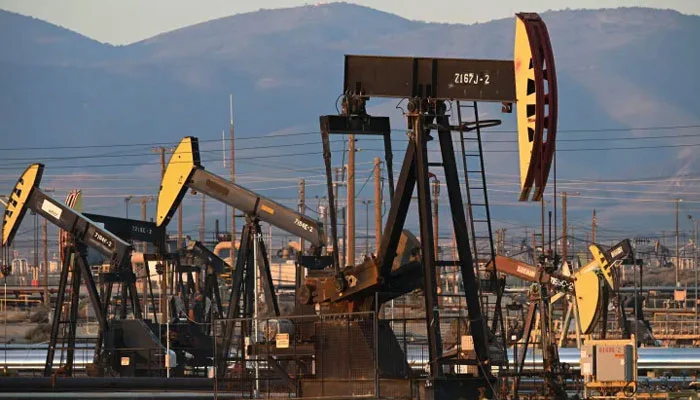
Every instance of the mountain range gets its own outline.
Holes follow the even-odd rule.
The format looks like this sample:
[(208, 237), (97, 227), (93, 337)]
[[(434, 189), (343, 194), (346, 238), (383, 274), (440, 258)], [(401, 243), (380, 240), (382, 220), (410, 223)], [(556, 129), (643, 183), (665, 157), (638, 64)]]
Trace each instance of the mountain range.
[[(150, 147), (170, 146), (186, 135), (200, 136), (205, 167), (224, 174), (221, 132), (229, 127), (229, 95), (233, 93), (239, 181), (290, 205), (296, 205), (297, 178), (307, 178), (307, 197), (323, 196), (318, 116), (335, 113), (342, 86), (343, 54), (359, 54), (512, 59), (514, 26), (512, 18), (471, 25), (417, 22), (362, 6), (334, 3), (234, 15), (172, 31), (125, 46), (103, 44), (72, 31), (29, 17), (0, 10), (0, 141), (5, 162), (0, 167), (0, 190), (7, 192), (25, 165), (38, 160), (48, 165), (45, 185), (60, 192), (79, 184), (94, 200), (85, 202), (90, 211), (112, 211), (123, 204), (122, 195), (157, 194), (158, 158)], [(674, 11), (641, 8), (543, 12), (555, 50), (560, 102), (557, 172), (560, 190), (581, 192), (580, 199), (570, 201), (571, 222), (583, 229), (595, 207), (599, 223), (611, 236), (642, 229), (655, 232), (672, 226), (674, 203), (655, 200), (684, 197), (683, 212), (699, 209), (693, 200), (700, 164), (696, 155), (700, 123), (700, 42), (700, 17), (684, 15)], [(480, 117), (503, 119), (503, 125), (483, 134), (495, 224), (514, 229), (540, 222), (538, 205), (516, 203), (518, 187), (514, 116), (500, 113), (500, 107), (485, 105)], [(382, 142), (359, 141), (357, 181), (361, 187)], [(404, 129), (399, 100), (370, 100), (370, 113), (391, 116), (393, 128)], [(396, 133), (395, 168), (400, 165), (404, 135)], [(334, 160), (341, 160), (343, 144), (339, 137), (334, 143)], [(631, 187), (633, 180), (652, 180), (652, 184)], [(197, 225), (198, 214), (192, 211), (187, 220)], [(210, 218), (221, 218), (224, 209), (218, 207)], [(190, 197), (187, 203), (193, 210), (199, 203)], [(359, 197), (370, 197), (371, 184)]]

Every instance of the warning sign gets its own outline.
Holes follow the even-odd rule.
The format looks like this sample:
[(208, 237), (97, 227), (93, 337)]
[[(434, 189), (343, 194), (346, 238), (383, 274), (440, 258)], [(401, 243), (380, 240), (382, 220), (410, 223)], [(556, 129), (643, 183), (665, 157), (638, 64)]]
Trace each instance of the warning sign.
[(280, 348), (282, 349), (286, 348), (289, 348), (289, 334), (287, 333), (280, 333), (275, 336), (276, 348)]

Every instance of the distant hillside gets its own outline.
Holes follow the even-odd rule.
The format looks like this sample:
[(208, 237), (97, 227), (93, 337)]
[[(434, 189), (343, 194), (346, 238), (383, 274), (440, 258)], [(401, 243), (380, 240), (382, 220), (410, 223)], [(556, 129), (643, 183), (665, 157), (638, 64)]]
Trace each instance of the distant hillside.
[(111, 55), (112, 46), (103, 44), (66, 29), (45, 22), (41, 20), (23, 16), (13, 13), (0, 10), (0, 61), (12, 64), (27, 65), (83, 65), (92, 61), (103, 60)]
[[(343, 53), (510, 59), (512, 55), (514, 25), (512, 18), (471, 25), (421, 23), (361, 6), (335, 3), (326, 5), (262, 11), (232, 16), (173, 31), (127, 46), (108, 46), (42, 21), (0, 11), (0, 131), (4, 147), (73, 146), (173, 142), (185, 135), (197, 135), (210, 141), (203, 144), (208, 160), (218, 169), (221, 163), (216, 141), (228, 124), (228, 93), (234, 93), (237, 137), (252, 137), (276, 132), (295, 133), (314, 131), (320, 114), (335, 113), (334, 103), (341, 90)], [(609, 138), (696, 133), (698, 129), (624, 133), (611, 131), (581, 132), (596, 129), (700, 125), (700, 80), (696, 79), (700, 66), (700, 17), (683, 15), (676, 12), (641, 8), (625, 8), (593, 11), (573, 10), (543, 13), (554, 45), (560, 86), (560, 139), (601, 139), (582, 142), (560, 142), (559, 176), (593, 179), (624, 179), (639, 176), (670, 176), (681, 172), (697, 174), (700, 168), (693, 151), (679, 147), (662, 148), (658, 145), (698, 143), (691, 138), (675, 137), (662, 140), (614, 140)], [(73, 165), (117, 164), (100, 172), (143, 171), (142, 163), (158, 161), (146, 146), (135, 149), (63, 150), (42, 153), (34, 150), (18, 151), (4, 167), (3, 176), (15, 174), (29, 159), (41, 159), (61, 173), (73, 171)], [(238, 172), (252, 173), (271, 160), (280, 168), (320, 168), (319, 148), (318, 136), (294, 136), (254, 142), (259, 148), (239, 151)], [(515, 143), (489, 143), (488, 169), (496, 190), (500, 183), (510, 185), (504, 193), (494, 192), (494, 204), (513, 202), (517, 159), (513, 154), (499, 151), (515, 149)], [(373, 113), (391, 113), (394, 127), (404, 127), (395, 103), (373, 100), (370, 104)], [(513, 129), (513, 116), (499, 114), (498, 108), (483, 107), (486, 116), (504, 119), (502, 130)], [(577, 148), (627, 147), (650, 145), (648, 150), (624, 151), (568, 151)], [(379, 154), (376, 143), (362, 143), (361, 163)], [(109, 158), (51, 159), (65, 155), (86, 156), (105, 153)], [(296, 189), (285, 188), (275, 193), (277, 197), (294, 198)], [(620, 218), (600, 212), (599, 217), (613, 226)], [(513, 135), (493, 132), (488, 138), (514, 139)], [(508, 220), (513, 207), (494, 213)], [(274, 160), (268, 157), (283, 153), (300, 154)], [(294, 148), (258, 149), (262, 147), (288, 144)], [(635, 207), (624, 207), (613, 212), (624, 214)], [(309, 189), (322, 196), (320, 185)], [(396, 143), (397, 156), (401, 154), (401, 143)], [(590, 212), (589, 202), (581, 216)]]

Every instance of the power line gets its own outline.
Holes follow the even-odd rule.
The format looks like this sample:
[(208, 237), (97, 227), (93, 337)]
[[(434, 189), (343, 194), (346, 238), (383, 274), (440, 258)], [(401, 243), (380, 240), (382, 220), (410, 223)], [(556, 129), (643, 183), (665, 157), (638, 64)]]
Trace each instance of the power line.
[[(75, 179), (83, 181), (143, 181), (143, 177), (151, 177), (160, 179), (161, 175), (159, 171), (140, 171), (138, 177), (134, 177), (134, 173), (87, 173), (65, 174), (44, 174), (43, 177), (53, 179)], [(318, 176), (325, 176), (323, 167), (297, 168), (285, 165), (280, 165), (276, 168), (270, 168), (262, 169), (256, 168), (254, 173), (237, 173), (235, 177), (250, 177), (263, 179), (266, 177), (260, 173), (271, 173), (277, 175), (284, 173), (309, 172), (318, 172)], [(15, 182), (17, 178), (17, 174), (0, 174), (0, 181), (5, 180)], [(257, 163), (251, 159), (250, 163), (268, 167), (278, 165), (268, 161), (261, 163)], [(357, 162), (356, 165), (365, 164), (373, 164), (372, 160), (365, 162)], [(290, 177), (286, 179), (291, 179), (294, 177)]]
[[(120, 144), (98, 145), (91, 145), (77, 146), (73, 145), (69, 146), (46, 146), (26, 147), (0, 148), (0, 151), (34, 150), (45, 150), (68, 149), (85, 149), (102, 148), (125, 147), (139, 147), (162, 146), (172, 146), (177, 145), (180, 141), (170, 141), (166, 142), (158, 142), (140, 143)], [(316, 134), (320, 135), (320, 132), (315, 132), (300, 132), (284, 134), (275, 134), (236, 138), (237, 141), (244, 140), (259, 140), (277, 137), (291, 137), (308, 135), (312, 134)], [(198, 139), (199, 143), (212, 142), (220, 142), (221, 138), (215, 139)]]
[[(104, 164), (80, 165), (57, 165), (59, 166), (52, 165), (50, 169), (69, 168), (101, 168), (112, 167), (129, 166), (133, 167), (154, 164), (155, 160), (152, 164), (151, 162), (145, 163), (126, 163)], [(312, 155), (319, 155), (323, 153), (319, 151), (315, 152), (291, 153), (245, 157), (237, 157), (237, 161), (250, 159), (254, 160), (271, 158), (294, 157)], [(208, 162), (218, 162), (223, 160), (224, 158), (211, 158), (203, 161)], [(0, 170), (13, 170), (16, 168), (10, 167), (0, 167)], [(183, 164), (188, 161), (182, 161)], [(225, 158), (227, 161), (230, 158)]]
[[(700, 181), (700, 174), (694, 175), (685, 174), (678, 176), (650, 177), (623, 179), (612, 179), (608, 180), (604, 179), (592, 179), (588, 180), (569, 178), (557, 178), (558, 182), (564, 181), (570, 183), (574, 182), (579, 183), (593, 183), (616, 184), (637, 183), (641, 184), (646, 183), (654, 183), (659, 182), (664, 183), (664, 181), (670, 183), (678, 181)], [(519, 179), (519, 175), (496, 173), (489, 173), (489, 175)], [(699, 178), (690, 178), (696, 176)]]
[[(584, 138), (557, 138), (555, 142), (588, 142), (593, 141), (597, 142), (625, 140), (625, 141), (644, 140), (661, 140), (673, 138), (700, 137), (700, 133), (695, 133), (693, 134), (665, 135), (644, 136), (620, 137)], [(483, 139), (482, 142), (487, 143), (517, 143), (519, 139)], [(384, 139), (370, 138), (373, 140), (382, 140)]]
[(357, 199), (373, 175), (374, 174), (374, 170), (371, 170), (367, 178), (358, 192), (355, 196)]
[[(700, 143), (693, 143), (689, 144), (667, 145), (632, 146), (624, 147), (584, 148), (573, 148), (565, 149), (557, 148), (556, 152), (572, 152), (595, 151), (627, 150), (637, 150), (650, 149), (669, 148), (692, 147), (700, 146)], [(520, 150), (512, 149), (484, 149), (483, 153), (518, 153)], [(385, 149), (370, 148), (366, 148), (362, 150), (370, 151), (383, 152)], [(435, 153), (441, 153), (441, 150), (434, 149), (436, 150), (428, 150), (428, 152)]]
[[(153, 155), (151, 153), (139, 153), (125, 154), (122, 152), (116, 152), (112, 153), (106, 153), (94, 155), (80, 155), (41, 157), (38, 156), (34, 157), (7, 157), (2, 160), (7, 161), (28, 161), (32, 162), (37, 160), (42, 161), (56, 161), (82, 159), (114, 158), (133, 157), (141, 157)], [(236, 150), (274, 150), (281, 146), (272, 146), (266, 145), (264, 146), (241, 147)], [(306, 142), (304, 143), (294, 143), (286, 144), (282, 147), (288, 147), (307, 146), (321, 143), (317, 142)], [(216, 149), (214, 150), (200, 150), (199, 153), (220, 153), (220, 149)], [(340, 143), (340, 140), (335, 140), (330, 142), (333, 144)], [(12, 163), (9, 165), (20, 165), (17, 163)]]
[[(577, 129), (558, 129), (557, 132), (582, 133), (593, 133), (616, 132), (650, 131), (655, 130), (675, 130), (696, 128), (700, 128), (700, 125), (696, 124), (692, 124), (690, 125), (671, 125), (657, 126), (639, 127), (617, 128), (599, 128)], [(517, 130), (488, 130), (489, 133), (517, 133)]]
[[(40, 146), (24, 147), (0, 148), (0, 151), (35, 150), (79, 149), (109, 148), (120, 147), (169, 146), (175, 145), (179, 142), (173, 141), (165, 142), (134, 143), (126, 144), (90, 145), (78, 146)], [(559, 129), (558, 132), (581, 133), (629, 132), (640, 131), (669, 130), (678, 130), (685, 129), (700, 128), (699, 124), (693, 124), (689, 125), (670, 125), (639, 127), (619, 128), (600, 128), (578, 129)], [(237, 141), (246, 140), (261, 140), (278, 137), (293, 137), (309, 135), (320, 135), (320, 131), (309, 131), (305, 132), (298, 132), (264, 135), (264, 134), (240, 138), (236, 138)], [(488, 130), (488, 133), (517, 133), (517, 130)], [(199, 143), (212, 142), (220, 142), (220, 138), (215, 139), (199, 139)], [(406, 132), (406, 129), (392, 129), (393, 132)], [(570, 141), (565, 139), (560, 139), (563, 141)]]

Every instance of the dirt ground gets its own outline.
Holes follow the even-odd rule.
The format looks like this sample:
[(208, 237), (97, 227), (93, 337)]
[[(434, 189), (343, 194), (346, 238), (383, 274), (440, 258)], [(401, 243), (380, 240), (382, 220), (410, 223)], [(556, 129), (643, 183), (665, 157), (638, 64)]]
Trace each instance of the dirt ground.
[(36, 323), (24, 322), (8, 322), (6, 325), (3, 317), (0, 321), (0, 335), (2, 338), (2, 343), (11, 343), (24, 344), (29, 342), (25, 338), (26, 333), (37, 325)]

